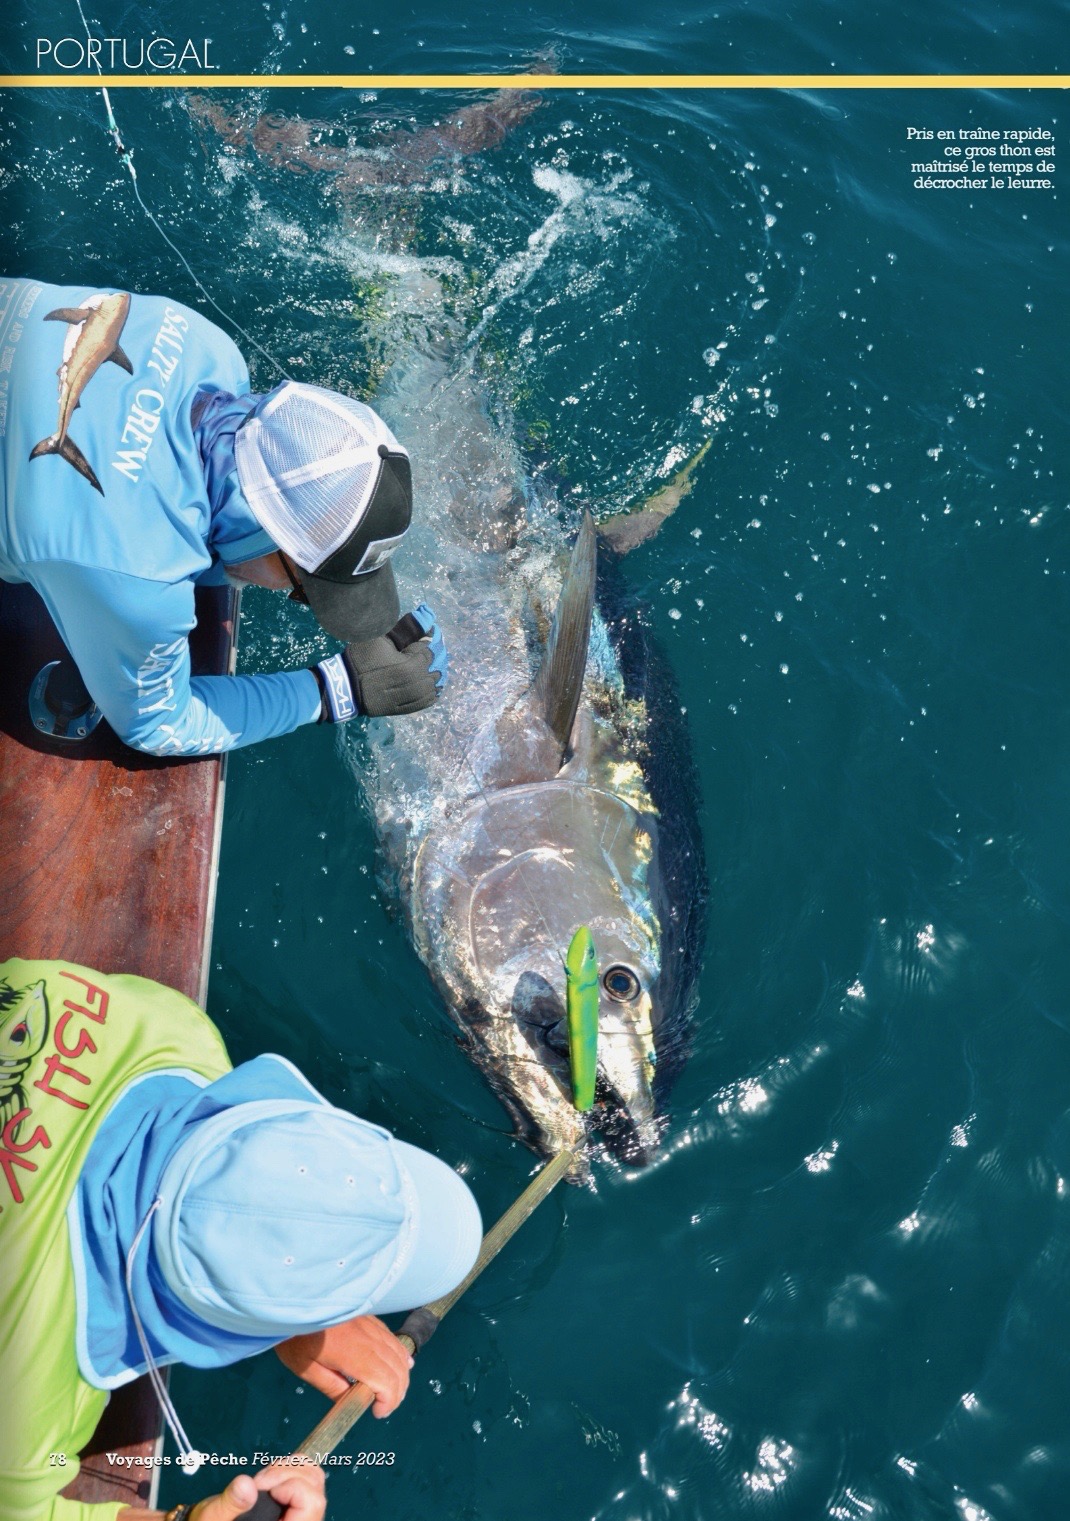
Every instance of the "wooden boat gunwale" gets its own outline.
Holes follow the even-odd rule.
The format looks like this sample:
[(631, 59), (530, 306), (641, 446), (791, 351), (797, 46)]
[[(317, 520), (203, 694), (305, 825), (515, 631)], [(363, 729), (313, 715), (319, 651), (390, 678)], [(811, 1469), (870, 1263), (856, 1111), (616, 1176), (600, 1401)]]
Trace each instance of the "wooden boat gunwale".
[[(174, 986), (203, 1006), (208, 979), (225, 787), (225, 755), (163, 761), (128, 749), (104, 723), (77, 747), (35, 733), (26, 702), (31, 680), (46, 662), (67, 654), (40, 598), (29, 586), (0, 585), (0, 944), (0, 957), (63, 958), (108, 972), (132, 972)], [(162, 1437), (159, 1409), (144, 1377), (114, 1392), (94, 1437), (83, 1451), (80, 1473), (62, 1493), (83, 1502), (119, 1501), (134, 1508), (155, 1504)], [(190, 639), (192, 667), (198, 675), (233, 672), (238, 598), (228, 586), (196, 590), (197, 624)], [(109, 1461), (109, 1454), (136, 1460), (130, 1466)]]

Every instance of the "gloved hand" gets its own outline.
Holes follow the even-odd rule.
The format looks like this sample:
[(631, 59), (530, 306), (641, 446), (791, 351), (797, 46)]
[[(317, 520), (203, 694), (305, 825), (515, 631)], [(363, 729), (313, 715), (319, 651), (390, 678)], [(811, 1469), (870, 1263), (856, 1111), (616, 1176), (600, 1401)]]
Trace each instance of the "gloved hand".
[(320, 684), (323, 701), (321, 721), (344, 722), (359, 713), (372, 718), (418, 712), (436, 701), (448, 678), (448, 657), (443, 638), (430, 609), (422, 603), (413, 613), (407, 614), (384, 636), (348, 645), (345, 650), (312, 668)]

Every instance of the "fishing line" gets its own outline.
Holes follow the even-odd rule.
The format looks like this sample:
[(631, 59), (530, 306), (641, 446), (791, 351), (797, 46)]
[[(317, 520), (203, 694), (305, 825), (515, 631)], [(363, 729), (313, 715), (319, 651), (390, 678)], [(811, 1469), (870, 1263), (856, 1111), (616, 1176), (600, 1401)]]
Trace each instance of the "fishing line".
[[(106, 112), (106, 127), (121, 161), (128, 170), (136, 201), (150, 223), (179, 260), (200, 293), (227, 322), (286, 379), (292, 378), (282, 364), (271, 354), (233, 317), (221, 307), (202, 282), (179, 247), (174, 242), (142, 197), (131, 150), (124, 143), (115, 118), (108, 89), (102, 84), (101, 91)], [(556, 947), (556, 940), (524, 875), (522, 858), (515, 857), (519, 878), (545, 934), (548, 945), (567, 971), (565, 959)], [(441, 718), (489, 813), (491, 805), (468, 754), (448, 718), (443, 714)], [(75, 1), (89, 43), (93, 38), (81, 1)], [(485, 817), (483, 827), (497, 846), (497, 840)], [(464, 356), (479, 328), (463, 346), (460, 357)], [(99, 75), (104, 75), (99, 59), (94, 54), (94, 62)]]
[[(270, 353), (232, 316), (218, 303), (200, 279), (181, 250), (174, 242), (160, 222), (144, 201), (139, 188), (132, 152), (123, 142), (114, 114), (107, 87), (102, 84), (101, 89), (107, 117), (107, 128), (121, 161), (129, 172), (136, 201), (152, 226), (180, 261), (204, 299), (285, 379), (292, 379), (285, 367)], [(75, 0), (89, 43), (93, 40), (81, 0)], [(93, 58), (98, 74), (102, 76), (103, 71), (98, 57), (94, 53)]]

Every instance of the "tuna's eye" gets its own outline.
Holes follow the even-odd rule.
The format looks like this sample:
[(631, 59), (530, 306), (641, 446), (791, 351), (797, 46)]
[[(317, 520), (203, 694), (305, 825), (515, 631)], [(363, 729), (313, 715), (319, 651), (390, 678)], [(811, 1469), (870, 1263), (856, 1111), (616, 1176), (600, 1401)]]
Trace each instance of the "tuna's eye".
[(26, 1039), (28, 1035), (28, 1027), (25, 1022), (22, 1022), (10, 1031), (9, 1038), (14, 1045), (22, 1044)]
[(635, 972), (629, 967), (622, 965), (614, 965), (605, 972), (602, 979), (604, 989), (611, 998), (619, 1002), (632, 1002), (640, 996), (641, 984)]

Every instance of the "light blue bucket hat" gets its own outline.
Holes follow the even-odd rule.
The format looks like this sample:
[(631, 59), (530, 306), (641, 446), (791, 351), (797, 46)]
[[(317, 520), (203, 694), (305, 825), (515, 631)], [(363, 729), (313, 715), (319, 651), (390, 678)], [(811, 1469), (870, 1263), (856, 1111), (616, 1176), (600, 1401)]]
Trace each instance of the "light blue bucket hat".
[(480, 1212), (468, 1187), (454, 1171), (431, 1154), (395, 1139), (385, 1130), (322, 1102), (277, 1099), (240, 1103), (198, 1123), (172, 1153), (161, 1178), (152, 1233), (155, 1261), (170, 1290), (191, 1313), (211, 1325), (246, 1335), (283, 1338), (366, 1314), (412, 1309), (447, 1292), (461, 1281), (475, 1261), (481, 1239)]

